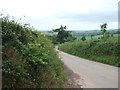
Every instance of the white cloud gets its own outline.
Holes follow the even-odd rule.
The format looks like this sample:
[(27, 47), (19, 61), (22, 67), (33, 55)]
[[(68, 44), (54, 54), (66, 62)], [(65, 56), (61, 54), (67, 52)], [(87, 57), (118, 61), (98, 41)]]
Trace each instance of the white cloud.
[[(14, 17), (19, 18), (25, 15), (26, 17), (26, 19), (23, 18), (24, 21), (26, 22), (30, 22), (35, 28), (42, 29), (49, 29), (57, 27), (62, 24), (67, 24), (70, 30), (71, 29), (76, 29), (74, 28), (82, 29), (83, 25), (85, 29), (94, 29), (98, 27), (99, 29), (99, 23), (96, 23), (96, 25), (91, 22), (92, 23), (79, 22), (75, 23), (73, 19), (73, 22), (69, 22), (64, 19), (58, 18), (57, 19), (58, 14), (73, 13), (80, 14), (84, 14), (88, 15), (92, 13), (94, 14), (99, 13), (104, 13), (113, 12), (117, 11), (118, 5), (118, 1), (120, 0), (0, 0), (0, 9), (3, 10), (5, 11), (3, 12), (10, 14), (12, 16), (16, 16)], [(109, 28), (115, 28), (117, 24), (113, 22), (110, 22), (112, 27)], [(69, 14), (68, 15), (69, 17)], [(74, 20), (74, 17), (73, 18)], [(41, 21), (38, 21), (39, 20)]]

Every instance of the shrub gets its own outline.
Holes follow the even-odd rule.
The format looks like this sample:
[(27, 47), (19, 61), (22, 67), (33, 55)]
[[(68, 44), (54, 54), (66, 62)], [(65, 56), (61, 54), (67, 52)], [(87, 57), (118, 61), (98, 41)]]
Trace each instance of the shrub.
[(59, 49), (65, 52), (81, 57), (96, 61), (112, 65), (117, 66), (119, 66), (120, 62), (119, 63), (118, 56), (119, 54), (118, 49), (119, 45), (118, 44), (118, 40), (113, 38), (113, 39), (110, 40), (110, 39), (106, 41), (103, 40), (99, 41), (91, 41), (93, 42), (89, 41), (80, 42), (74, 41), (76, 42), (70, 42), (63, 44), (59, 45)]
[(56, 53), (50, 40), (43, 36), (38, 32), (37, 31), (33, 31), (32, 28), (29, 27), (25, 25), (22, 25), (18, 23), (14, 20), (9, 20), (8, 18), (4, 17), (2, 17), (2, 54), (3, 62), (2, 69), (3, 77), (2, 82), (3, 88), (8, 88), (12, 87), (17, 88), (46, 88), (57, 87), (61, 87), (65, 79), (65, 77), (63, 71), (63, 64), (59, 59)]

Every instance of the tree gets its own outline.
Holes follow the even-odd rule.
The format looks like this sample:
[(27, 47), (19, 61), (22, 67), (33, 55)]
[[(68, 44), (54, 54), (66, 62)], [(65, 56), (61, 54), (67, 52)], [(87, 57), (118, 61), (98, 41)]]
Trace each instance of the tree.
[(94, 37), (93, 33), (91, 36), (91, 40), (93, 40), (93, 35)]
[[(61, 27), (53, 30), (54, 32), (58, 32), (56, 39), (58, 43), (59, 41), (60, 44), (65, 42), (70, 40), (68, 40), (71, 36), (72, 37), (71, 33), (69, 32), (71, 31), (65, 31), (67, 27), (65, 25), (64, 28), (61, 24)], [(69, 37), (69, 38), (68, 38), (68, 37)]]
[(83, 41), (87, 40), (86, 39), (84, 35), (83, 35), (81, 39)]
[(107, 27), (107, 23), (103, 23), (105, 24), (100, 25), (101, 30), (103, 33), (103, 37), (104, 39), (105, 35)]
[(112, 32), (111, 37), (114, 37), (113, 33)]

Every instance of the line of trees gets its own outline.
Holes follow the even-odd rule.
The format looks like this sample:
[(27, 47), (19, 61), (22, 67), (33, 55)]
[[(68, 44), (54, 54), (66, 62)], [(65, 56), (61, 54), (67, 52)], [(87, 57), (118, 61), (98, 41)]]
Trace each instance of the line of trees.
[[(59, 44), (60, 43), (61, 44), (66, 42), (73, 41), (77, 39), (77, 37), (75, 37), (76, 35), (73, 36), (71, 32), (73, 31), (66, 31), (66, 28), (68, 27), (64, 26), (61, 25), (60, 28), (54, 29), (53, 28), (53, 32), (57, 33), (57, 35), (55, 34), (48, 37), (52, 40), (52, 42), (55, 44)], [(105, 24), (100, 25), (100, 29), (101, 33), (100, 35), (104, 35), (102, 37), (98, 37), (99, 41), (100, 39), (105, 40), (106, 40), (110, 37), (111, 37), (115, 36), (111, 33), (111, 35), (109, 31), (107, 31), (107, 23), (103, 23)], [(87, 40), (86, 36), (84, 33), (83, 35), (81, 34), (82, 35), (81, 40), (83, 41)], [(93, 40), (93, 37), (96, 35), (92, 34), (90, 36), (91, 40)]]

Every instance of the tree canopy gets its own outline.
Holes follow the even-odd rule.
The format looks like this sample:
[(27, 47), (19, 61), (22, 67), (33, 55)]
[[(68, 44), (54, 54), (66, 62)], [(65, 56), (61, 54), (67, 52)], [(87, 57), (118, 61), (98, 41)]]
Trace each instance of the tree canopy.
[(57, 42), (61, 44), (62, 43), (69, 41), (75, 40), (75, 38), (71, 35), (70, 31), (66, 31), (66, 28), (68, 27), (64, 26), (64, 28), (61, 24), (61, 27), (53, 30), (54, 32), (58, 32), (56, 39)]
[(105, 24), (100, 25), (101, 30), (103, 33), (103, 37), (105, 37), (105, 35), (107, 27), (107, 23), (103, 23)]

